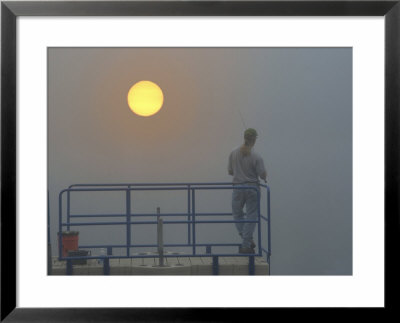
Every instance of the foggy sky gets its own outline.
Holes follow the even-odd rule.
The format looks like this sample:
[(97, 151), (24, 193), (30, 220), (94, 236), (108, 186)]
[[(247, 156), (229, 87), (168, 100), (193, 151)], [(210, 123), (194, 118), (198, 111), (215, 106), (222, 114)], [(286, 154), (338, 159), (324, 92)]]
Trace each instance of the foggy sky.
[[(352, 275), (352, 48), (73, 48), (50, 48), (48, 52), (49, 144), (49, 176), (51, 235), (54, 256), (57, 248), (56, 235), (58, 228), (58, 193), (72, 184), (85, 183), (230, 182), (231, 178), (226, 171), (229, 152), (242, 143), (244, 126), (257, 128), (259, 136), (254, 149), (264, 158), (271, 190), (272, 244), (271, 273), (277, 275)], [(158, 114), (145, 118), (133, 114), (127, 105), (126, 96), (130, 86), (141, 80), (149, 80), (158, 84), (164, 92), (164, 105)], [(158, 205), (163, 212), (186, 212), (185, 192), (133, 193), (132, 212), (154, 212)], [(73, 213), (124, 213), (124, 197), (122, 193), (97, 194), (74, 196)], [(123, 227), (80, 229), (80, 243), (125, 243)], [(197, 193), (196, 208), (198, 212), (230, 212), (230, 192)], [(199, 242), (240, 242), (232, 224), (199, 227)], [(177, 225), (165, 229), (165, 243), (186, 242), (186, 225)], [(134, 230), (133, 242), (155, 243), (155, 229), (148, 226)]]

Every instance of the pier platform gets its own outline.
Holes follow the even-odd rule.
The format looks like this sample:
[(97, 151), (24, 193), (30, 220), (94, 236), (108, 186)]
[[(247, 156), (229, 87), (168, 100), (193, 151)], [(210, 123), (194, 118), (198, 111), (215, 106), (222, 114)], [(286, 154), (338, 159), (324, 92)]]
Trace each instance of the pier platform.
[[(164, 266), (159, 266), (159, 258), (155, 255), (154, 257), (142, 258), (114, 258), (109, 260), (109, 275), (215, 275), (215, 270), (212, 256), (200, 257), (179, 257), (179, 254), (175, 257), (164, 257)], [(218, 257), (218, 267), (216, 271), (218, 275), (249, 275), (249, 257), (240, 256), (222, 257)], [(72, 275), (104, 275), (104, 266), (98, 259), (88, 259), (86, 264), (82, 265), (73, 265)], [(269, 266), (264, 258), (254, 256), (254, 275), (269, 275)], [(59, 261), (57, 257), (52, 258), (52, 275), (67, 275), (66, 265), (66, 261)]]

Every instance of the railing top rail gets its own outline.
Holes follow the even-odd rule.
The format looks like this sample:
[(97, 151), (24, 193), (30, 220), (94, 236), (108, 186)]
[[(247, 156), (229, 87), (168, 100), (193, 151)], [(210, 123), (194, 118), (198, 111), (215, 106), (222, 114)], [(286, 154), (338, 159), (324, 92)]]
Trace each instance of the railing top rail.
[[(185, 190), (189, 188), (198, 190), (217, 189), (230, 189), (234, 187), (233, 183), (223, 184), (226, 186), (217, 185), (213, 185), (213, 183), (201, 183), (200, 185), (195, 183), (191, 183), (189, 184), (185, 184), (189, 187), (184, 187), (183, 184), (180, 186), (173, 186), (161, 185), (159, 186), (155, 184), (153, 185), (141, 185), (137, 187), (131, 187), (127, 185), (126, 187), (106, 186), (101, 186), (95, 185), (91, 187), (90, 186), (86, 186), (70, 187), (66, 189), (61, 190), (59, 196), (66, 192), (93, 192), (97, 191), (101, 192), (122, 191), (135, 191), (158, 190)], [(256, 190), (257, 188), (253, 186), (242, 184), (244, 185), (237, 186), (238, 189), (252, 189)], [(269, 192), (269, 186), (261, 184), (259, 186), (266, 187)], [(208, 184), (210, 186), (204, 186)]]
[(229, 185), (233, 183), (229, 182), (180, 182), (176, 183), (168, 182), (164, 182), (162, 183), (97, 183), (93, 184), (89, 183), (83, 183), (73, 184), (68, 187), (72, 187), (91, 186), (169, 186), (173, 185), (177, 186), (198, 185)]
[[(195, 185), (199, 186), (208, 185), (216, 185), (214, 186), (223, 185), (233, 185), (233, 183), (231, 182), (180, 182), (178, 183), (97, 183), (93, 184), (87, 183), (72, 184), (67, 188), (82, 187), (103, 187), (128, 186), (126, 187), (133, 186), (190, 186)], [(268, 188), (270, 187), (268, 185), (259, 183), (260, 186)]]

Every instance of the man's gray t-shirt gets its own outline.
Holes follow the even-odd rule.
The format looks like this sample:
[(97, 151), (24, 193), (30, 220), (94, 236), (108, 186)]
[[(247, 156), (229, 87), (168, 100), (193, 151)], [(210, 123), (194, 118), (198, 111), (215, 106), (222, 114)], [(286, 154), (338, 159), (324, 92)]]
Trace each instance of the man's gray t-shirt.
[(258, 182), (259, 176), (265, 172), (265, 168), (263, 160), (261, 156), (252, 149), (249, 155), (244, 156), (240, 150), (240, 146), (232, 151), (229, 157), (228, 170), (231, 173), (233, 173), (233, 183), (237, 183)]

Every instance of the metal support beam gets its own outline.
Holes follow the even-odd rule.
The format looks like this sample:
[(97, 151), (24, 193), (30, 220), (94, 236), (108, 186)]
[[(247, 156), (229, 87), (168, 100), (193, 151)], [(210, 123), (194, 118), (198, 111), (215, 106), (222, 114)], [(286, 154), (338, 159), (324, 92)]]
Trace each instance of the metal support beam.
[(159, 265), (160, 267), (164, 266), (164, 254), (163, 235), (163, 220), (160, 216), (160, 207), (157, 207), (157, 241), (158, 249), (159, 261)]
[(249, 256), (249, 275), (255, 275), (255, 257), (253, 256)]
[(213, 275), (219, 275), (219, 261), (218, 256), (213, 256)]
[(67, 260), (66, 263), (66, 274), (69, 275), (73, 275), (73, 269), (72, 260)]
[(106, 275), (110, 275), (110, 260), (109, 258), (105, 258), (103, 261), (103, 274)]

